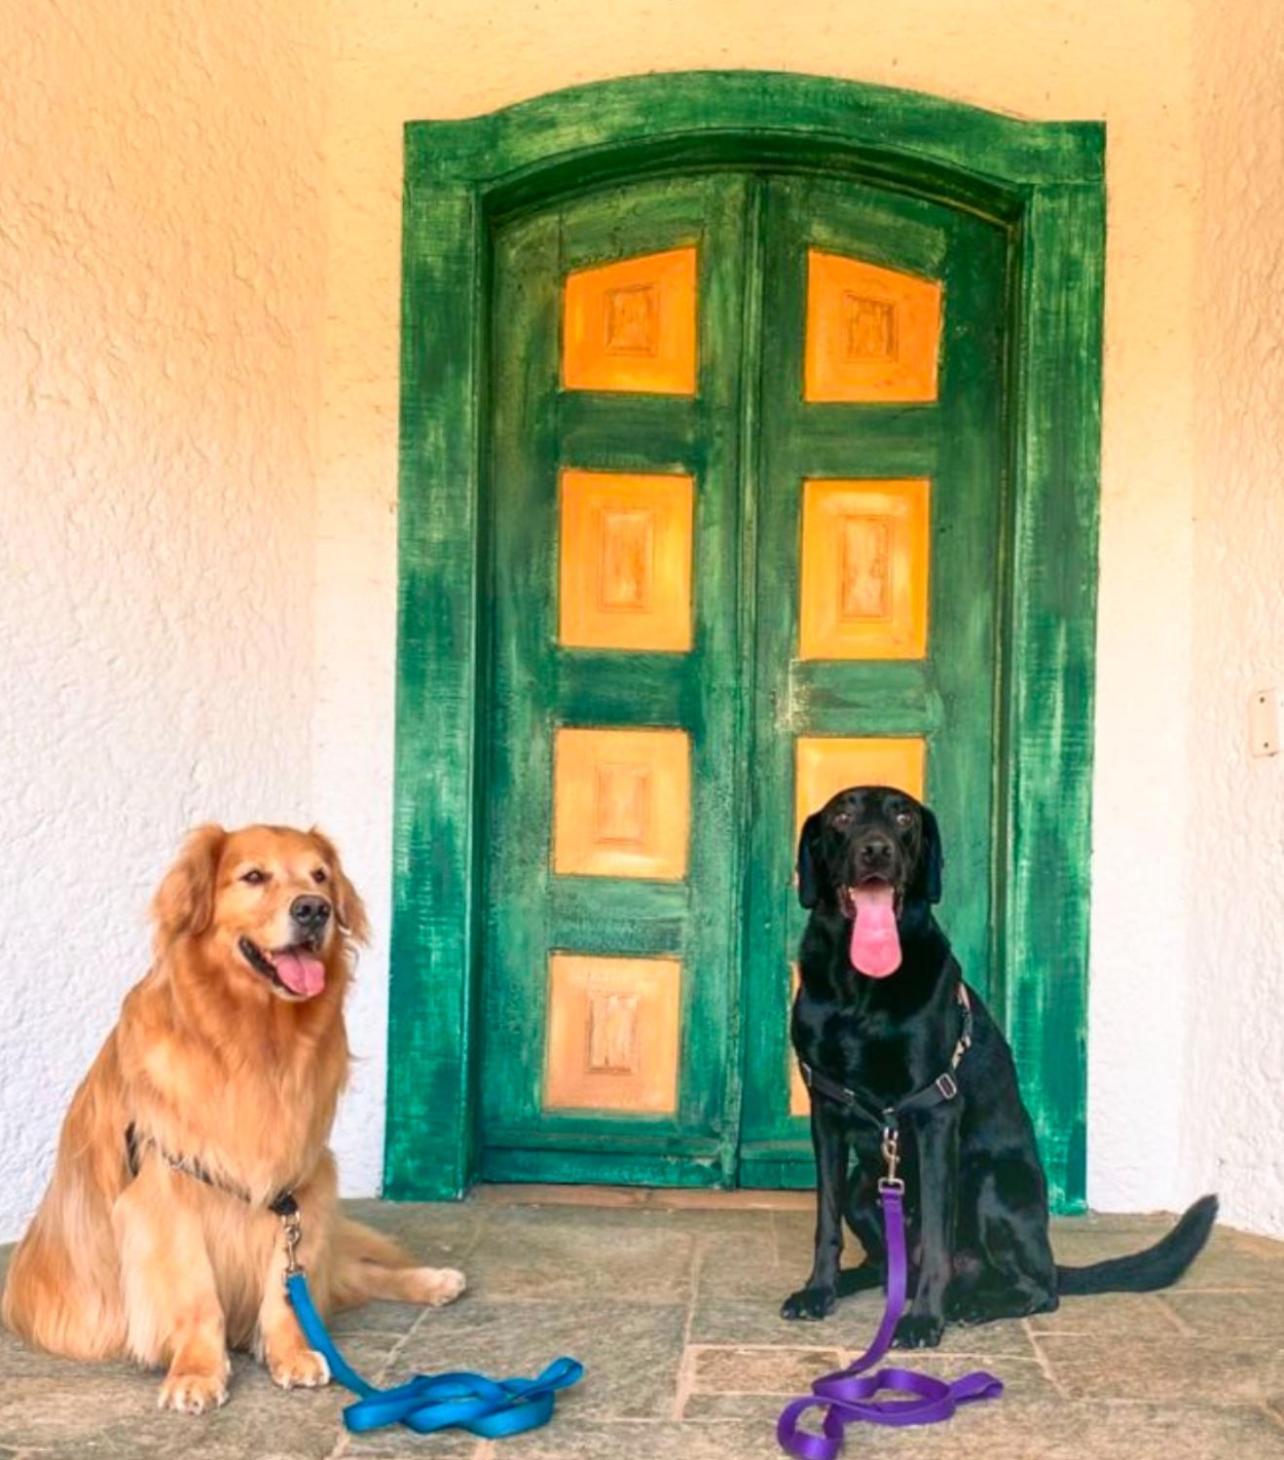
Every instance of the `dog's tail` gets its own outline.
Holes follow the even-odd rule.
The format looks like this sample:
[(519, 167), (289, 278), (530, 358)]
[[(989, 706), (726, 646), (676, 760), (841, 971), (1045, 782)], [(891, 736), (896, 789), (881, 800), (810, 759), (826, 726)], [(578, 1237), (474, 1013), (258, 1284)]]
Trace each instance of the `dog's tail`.
[(1065, 1267), (1058, 1265), (1056, 1269), (1058, 1293), (1062, 1296), (1120, 1292), (1146, 1292), (1166, 1287), (1177, 1280), (1205, 1245), (1218, 1212), (1218, 1201), (1216, 1195), (1206, 1195), (1190, 1206), (1173, 1229), (1154, 1245), (1138, 1253), (1107, 1260), (1084, 1267)]

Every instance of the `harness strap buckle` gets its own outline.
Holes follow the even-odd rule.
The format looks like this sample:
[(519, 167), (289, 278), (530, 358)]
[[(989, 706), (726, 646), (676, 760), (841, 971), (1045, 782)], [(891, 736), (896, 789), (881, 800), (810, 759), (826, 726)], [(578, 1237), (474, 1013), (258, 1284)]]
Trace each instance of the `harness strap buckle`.
[(951, 1072), (946, 1071), (936, 1078), (935, 1085), (944, 1100), (953, 1100), (958, 1094), (958, 1085)]

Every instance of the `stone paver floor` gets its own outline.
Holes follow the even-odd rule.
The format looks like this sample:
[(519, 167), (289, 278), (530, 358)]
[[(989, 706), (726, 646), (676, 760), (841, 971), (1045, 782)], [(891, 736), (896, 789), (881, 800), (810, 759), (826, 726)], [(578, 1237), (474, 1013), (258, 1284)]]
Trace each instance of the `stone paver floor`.
[[(381, 1303), (335, 1320), (335, 1336), (356, 1367), (377, 1383), (394, 1384), (418, 1371), (476, 1368), (496, 1375), (529, 1374), (562, 1352), (581, 1358), (588, 1372), (580, 1386), (562, 1395), (550, 1427), (495, 1444), (457, 1433), (423, 1438), (404, 1431), (354, 1437), (342, 1429), (343, 1390), (280, 1392), (248, 1357), (235, 1358), (231, 1400), (216, 1414), (194, 1418), (155, 1410), (158, 1377), (121, 1365), (81, 1366), (30, 1352), (0, 1332), (0, 1460), (177, 1457), (217, 1460), (321, 1460), (325, 1457), (507, 1457), (512, 1460), (767, 1460), (776, 1455), (773, 1419), (786, 1398), (864, 1349), (881, 1308), (873, 1293), (851, 1298), (823, 1325), (787, 1324), (775, 1316), (780, 1302), (807, 1271), (811, 1215), (803, 1201), (782, 1195), (760, 1206), (664, 1204), (645, 1194), (594, 1194), (609, 1205), (566, 1204), (562, 1194), (508, 1188), (456, 1205), (350, 1204), (356, 1215), (400, 1236), (427, 1262), (464, 1267), (471, 1287), (459, 1304), (439, 1312)], [(944, 1346), (918, 1365), (948, 1377), (986, 1366), (1006, 1381), (1002, 1400), (965, 1409), (947, 1425), (915, 1430), (852, 1428), (845, 1455), (903, 1460), (984, 1455), (1009, 1460), (1266, 1460), (1284, 1456), (1284, 1245), (1220, 1229), (1183, 1283), (1163, 1294), (1069, 1299), (1049, 1317), (948, 1333)], [(1166, 1228), (1167, 1218), (1087, 1217), (1056, 1222), (1053, 1247), (1062, 1261), (1081, 1262), (1138, 1248)]]

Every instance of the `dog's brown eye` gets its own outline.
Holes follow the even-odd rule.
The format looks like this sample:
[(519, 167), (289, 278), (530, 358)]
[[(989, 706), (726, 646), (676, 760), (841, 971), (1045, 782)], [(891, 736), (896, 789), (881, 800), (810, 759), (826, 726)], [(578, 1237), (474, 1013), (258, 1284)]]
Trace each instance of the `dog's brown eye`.
[(912, 815), (908, 812), (902, 811), (896, 817), (897, 824), (903, 828), (909, 827), (912, 823), (913, 819)]
[(845, 828), (850, 825), (852, 819), (850, 813), (844, 812), (836, 814), (833, 818), (833, 825), (838, 828)]
[(262, 871), (258, 869), (250, 869), (243, 874), (240, 880), (251, 885), (259, 885), (264, 883), (268, 880), (266, 874)]
[(312, 876), (313, 881), (318, 884), (324, 884), (327, 880), (328, 874), (324, 868), (313, 869)]

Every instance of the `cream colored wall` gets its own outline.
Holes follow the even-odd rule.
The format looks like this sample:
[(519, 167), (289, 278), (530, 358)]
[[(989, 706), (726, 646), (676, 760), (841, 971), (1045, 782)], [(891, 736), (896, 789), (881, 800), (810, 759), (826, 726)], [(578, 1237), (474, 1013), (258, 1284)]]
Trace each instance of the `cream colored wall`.
[(16, 1234), (47, 1178), (62, 1110), (113, 1021), (124, 991), (147, 970), (146, 902), (184, 828), (202, 819), (308, 818), (313, 758), (316, 431), (324, 296), (321, 133), (325, 82), (324, 40), (295, 8), (272, 0), (46, 5), (0, 0), (0, 938), (0, 1241)]
[[(401, 126), (406, 118), (466, 116), (569, 84), (642, 71), (708, 67), (787, 68), (906, 86), (1037, 119), (1104, 118), (1109, 122), (1110, 211), (1090, 1063), (1090, 1196), (1098, 1206), (1125, 1208), (1171, 1206), (1196, 1193), (1179, 1165), (1187, 969), (1184, 829), (1190, 805), (1194, 419), (1192, 329), (1198, 167), (1192, 118), (1192, 6), (1174, 0), (1034, 0), (798, 1), (783, 11), (776, 0), (661, 0), (629, 6), (567, 0), (536, 7), (519, 0), (439, 0), (430, 14), (407, 0), (370, 0), (334, 10), (327, 191), (329, 255), (319, 515), (323, 539), (318, 610), (327, 647), (317, 726), (318, 793), (324, 818), (353, 846), (387, 907), (395, 590), (395, 499)], [(353, 1140), (380, 1121), (383, 1067), (372, 1058), (344, 1115)], [(385, 984), (372, 976), (359, 991), (364, 1020), (385, 1019)], [(377, 1171), (371, 1142), (361, 1168)], [(362, 797), (348, 793), (355, 767)]]
[(1284, 8), (1272, 3), (1240, 6), (1236, 24), (1228, 25), (1224, 5), (1201, 0), (1196, 34), (1195, 107), (1199, 154), (1193, 345), (1197, 399), (1191, 686), (1190, 819), (1185, 826), (1190, 1034), (1184, 1076), (1183, 1168), (1223, 1193), (1226, 1208), (1260, 1230), (1284, 1233), (1284, 956), (1284, 759), (1249, 756), (1244, 710), (1251, 692), (1284, 679)]

